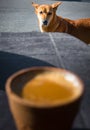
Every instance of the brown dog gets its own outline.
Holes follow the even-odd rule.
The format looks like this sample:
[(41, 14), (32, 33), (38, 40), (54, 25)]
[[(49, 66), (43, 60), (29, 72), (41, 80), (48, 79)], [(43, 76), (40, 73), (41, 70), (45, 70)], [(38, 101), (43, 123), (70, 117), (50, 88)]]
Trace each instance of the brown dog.
[(56, 2), (56, 3), (49, 5), (45, 4), (41, 5), (33, 3), (32, 4), (32, 5), (35, 9), (35, 14), (36, 12), (39, 21), (39, 25), (41, 32), (64, 32), (72, 35), (80, 39), (88, 44), (90, 43), (90, 18), (89, 18), (74, 20), (69, 19), (60, 17), (61, 16), (57, 16), (56, 13), (57, 7), (62, 3), (60, 2)]

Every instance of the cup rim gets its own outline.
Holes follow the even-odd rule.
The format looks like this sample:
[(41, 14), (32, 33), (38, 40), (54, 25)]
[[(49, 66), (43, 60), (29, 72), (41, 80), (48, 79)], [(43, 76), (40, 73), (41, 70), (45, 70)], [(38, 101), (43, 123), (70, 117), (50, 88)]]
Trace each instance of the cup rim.
[[(61, 68), (54, 67), (50, 67), (44, 66), (45, 67), (40, 66), (38, 67), (31, 67), (23, 69), (20, 70), (16, 72), (10, 76), (8, 78), (5, 85), (5, 88), (7, 96), (11, 98), (15, 101), (23, 105), (24, 105), (36, 108), (51, 108), (59, 106), (64, 106), (68, 104), (70, 104), (77, 100), (81, 97), (82, 97), (84, 90), (84, 84), (80, 77), (74, 73), (68, 70)], [(42, 105), (38, 104), (40, 105), (30, 102), (29, 100), (22, 98), (13, 92), (11, 88), (11, 83), (16, 77), (25, 73), (29, 71), (34, 71), (32, 70), (36, 71), (34, 70), (48, 70), (46, 71), (51, 70), (55, 70), (62, 71), (69, 74), (74, 75), (79, 83), (81, 88), (81, 91), (79, 95), (73, 98), (73, 99), (66, 102), (65, 102), (59, 103), (61, 102), (55, 103), (53, 105), (53, 103), (49, 105)]]

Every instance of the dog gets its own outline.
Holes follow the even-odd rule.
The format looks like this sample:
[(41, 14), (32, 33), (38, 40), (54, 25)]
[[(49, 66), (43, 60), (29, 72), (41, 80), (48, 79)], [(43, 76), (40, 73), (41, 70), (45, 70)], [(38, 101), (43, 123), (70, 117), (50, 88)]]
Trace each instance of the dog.
[(57, 16), (56, 13), (56, 11), (59, 5), (61, 5), (62, 2), (56, 2), (50, 5), (46, 4), (44, 4), (40, 5), (32, 2), (32, 6), (35, 8), (35, 12), (38, 18), (40, 31), (43, 32), (58, 32), (67, 33), (74, 36), (88, 44), (90, 43), (90, 18), (85, 18), (81, 19), (73, 20), (66, 18), (62, 18), (61, 16)]

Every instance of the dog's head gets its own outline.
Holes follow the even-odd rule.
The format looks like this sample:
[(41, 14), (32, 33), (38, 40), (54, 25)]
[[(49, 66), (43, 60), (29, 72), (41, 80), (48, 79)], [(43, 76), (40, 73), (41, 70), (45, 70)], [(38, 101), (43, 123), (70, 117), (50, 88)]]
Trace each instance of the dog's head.
[(32, 2), (32, 6), (35, 8), (35, 12), (37, 15), (39, 22), (40, 26), (48, 26), (52, 20), (56, 12), (57, 8), (61, 3), (62, 2), (57, 2), (53, 4), (49, 5), (46, 4), (40, 5)]

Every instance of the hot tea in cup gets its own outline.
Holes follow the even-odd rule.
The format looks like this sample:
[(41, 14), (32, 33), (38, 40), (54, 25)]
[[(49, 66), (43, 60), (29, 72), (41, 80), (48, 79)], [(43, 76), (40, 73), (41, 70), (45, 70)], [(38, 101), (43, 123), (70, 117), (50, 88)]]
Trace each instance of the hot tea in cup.
[(75, 76), (69, 74), (68, 76), (66, 73), (52, 72), (54, 71), (50, 72), (47, 71), (41, 74), (36, 75), (33, 79), (29, 81), (24, 85), (22, 90), (22, 94), (21, 94), (23, 98), (31, 102), (36, 105), (36, 104), (39, 105), (44, 105), (46, 106), (58, 104), (61, 105), (59, 104), (64, 104), (65, 102), (69, 102), (73, 100), (78, 97), (81, 93), (82, 89), (81, 91), (82, 88), (80, 88), (78, 82), (77, 84), (77, 80)]

